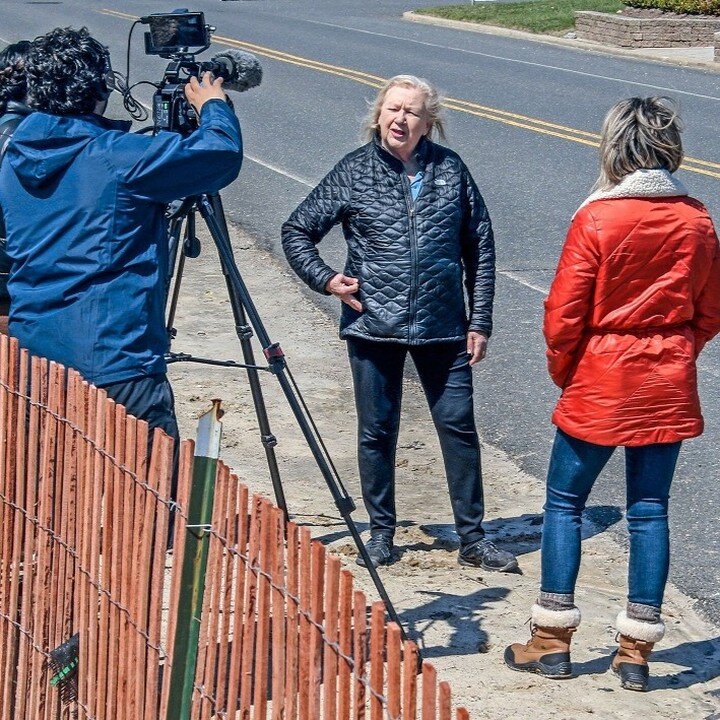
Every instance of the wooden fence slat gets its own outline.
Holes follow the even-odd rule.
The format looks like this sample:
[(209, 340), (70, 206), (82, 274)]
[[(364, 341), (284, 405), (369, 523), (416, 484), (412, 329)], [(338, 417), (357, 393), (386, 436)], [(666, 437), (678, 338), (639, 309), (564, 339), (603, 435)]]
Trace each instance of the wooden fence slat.
[[(26, 434), (26, 405), (25, 394), (27, 386), (27, 352), (17, 358), (19, 365), (12, 374), (14, 390), (17, 394), (11, 404), (15, 408), (8, 418), (8, 429), (12, 432), (1, 441), (9, 446), (7, 455), (14, 466), (6, 477), (10, 482), (10, 486), (5, 486), (2, 491), (18, 508), (24, 508), (26, 484), (25, 470)], [(5, 607), (0, 609), (14, 622), (20, 621), (20, 604), (23, 522), (23, 513), (7, 506), (7, 531), (12, 540), (2, 548), (3, 557), (0, 571), (9, 582), (9, 594), (5, 598), (7, 602)], [(18, 630), (8, 622), (2, 650), (6, 653), (4, 666), (0, 655), (0, 669), (7, 679), (15, 674), (21, 641), (21, 636)], [(0, 716), (13, 716), (16, 702), (13, 683), (8, 682), (0, 696)]]
[(243, 638), (241, 672), (240, 707), (240, 720), (249, 720), (252, 701), (254, 674), (253, 659), (255, 651), (256, 624), (257, 580), (254, 568), (257, 567), (260, 550), (261, 536), (261, 516), (262, 498), (256, 495), (252, 499), (252, 508), (250, 521), (248, 558), (246, 570), (247, 575), (243, 617)]
[[(35, 572), (33, 578), (33, 597), (46, 597), (44, 584), (49, 560), (48, 539), (47, 533), (43, 528), (48, 524), (47, 495), (49, 484), (44, 481), (48, 473), (46, 458), (48, 444), (52, 443), (54, 436), (52, 423), (48, 421), (47, 409), (49, 381), (49, 365), (46, 359), (40, 361), (40, 380), (38, 402), (41, 408), (39, 415), (41, 430), (39, 434), (37, 494), (35, 500), (35, 517), (36, 525), (33, 533), (35, 538)], [(30, 660), (30, 694), (27, 704), (35, 710), (41, 718), (44, 706), (44, 699), (38, 693), (44, 670), (44, 658), (33, 648)], [(32, 619), (33, 644), (42, 647), (45, 629), (45, 613), (41, 603), (33, 603)]]
[[(47, 598), (47, 603), (35, 603), (34, 641), (41, 648), (51, 648), (50, 625), (55, 599), (52, 580), (53, 546), (51, 534), (53, 522), (57, 439), (57, 420), (48, 413), (44, 411), (43, 448), (40, 472), (40, 487), (38, 495), (38, 516), (40, 536), (37, 557), (37, 579), (34, 596)], [(33, 657), (33, 684), (31, 700), (31, 706), (35, 711), (37, 719), (44, 718), (52, 702), (52, 696), (48, 697), (43, 686), (47, 676), (45, 657), (36, 652)], [(47, 379), (41, 402), (52, 411), (56, 409), (59, 386), (57, 379), (58, 366), (54, 363), (45, 364), (43, 374)]]
[(366, 689), (363, 681), (365, 673), (365, 666), (367, 655), (367, 611), (365, 594), (355, 590), (353, 598), (353, 653), (355, 662), (354, 673), (354, 693), (353, 720), (364, 720), (365, 716), (366, 696)]
[(422, 711), (421, 720), (436, 720), (437, 715), (436, 711), (437, 705), (437, 674), (433, 665), (427, 662), (423, 662), (422, 667)]
[(406, 640), (403, 644), (403, 689), (402, 694), (403, 720), (416, 720), (417, 714), (417, 682), (419, 655), (417, 645), (410, 640)]
[(339, 603), (340, 561), (339, 557), (329, 556), (327, 560), (325, 590), (324, 623), (325, 628), (323, 678), (324, 695), (323, 700), (323, 717), (327, 720), (336, 720), (337, 714), (337, 693), (338, 653), (330, 644), (337, 644), (339, 640)]
[[(31, 396), (34, 401), (30, 416), (31, 424), (30, 429), (36, 439), (37, 453), (28, 460), (33, 466), (36, 481), (31, 488), (33, 495), (33, 510), (26, 537), (30, 552), (30, 565), (33, 569), (31, 577), (32, 588), (29, 594), (35, 598), (40, 591), (42, 581), (41, 574), (44, 570), (45, 554), (45, 534), (39, 527), (42, 518), (44, 493), (43, 484), (43, 473), (45, 450), (44, 422), (46, 413), (43, 407), (47, 400), (47, 380), (48, 364), (46, 360), (37, 357), (34, 364), (33, 375), (35, 381)], [(42, 713), (37, 704), (38, 698), (34, 688), (40, 682), (39, 675), (42, 670), (42, 661), (34, 647), (29, 647), (26, 665), (28, 669), (28, 690), (26, 695), (29, 712)], [(38, 603), (31, 603), (27, 609), (27, 615), (22, 623), (32, 634), (33, 641), (43, 632), (38, 622), (44, 616)]]
[(91, 441), (94, 432), (96, 419), (96, 391), (83, 381), (78, 388), (86, 411), (81, 425), (83, 435), (79, 451), (80, 472), (79, 479), (81, 505), (78, 510), (80, 537), (77, 579), (78, 593), (78, 617), (77, 630), (79, 634), (79, 667), (85, 668), (85, 672), (80, 672), (77, 679), (79, 703), (87, 708), (88, 700), (88, 685), (91, 681), (92, 671), (90, 667), (91, 650), (89, 640), (89, 627), (93, 620), (89, 610), (93, 605), (93, 588), (90, 582), (91, 546), (92, 525), (94, 521), (93, 508), (93, 488), (95, 480), (92, 470), (92, 446)]
[[(163, 578), (168, 539), (170, 490), (173, 471), (173, 440), (156, 427), (153, 436), (152, 457), (157, 453), (157, 474), (148, 474), (148, 484), (153, 492), (158, 494), (154, 502), (155, 531), (152, 541), (151, 559), (151, 578)], [(148, 654), (146, 684), (145, 715), (144, 720), (156, 720), (160, 701), (160, 675), (162, 630), (162, 611), (164, 584), (161, 579), (159, 582), (151, 582), (145, 591), (149, 593), (148, 620)], [(153, 463), (151, 456), (151, 468)]]
[(238, 480), (236, 476), (230, 474), (228, 469), (227, 488), (223, 510), (224, 533), (226, 540), (226, 544), (223, 554), (223, 586), (220, 607), (221, 628), (220, 633), (216, 690), (215, 694), (218, 702), (218, 714), (222, 713), (227, 714), (227, 701), (228, 670), (230, 666), (232, 634), (232, 611), (233, 589), (235, 578), (237, 535), (238, 530), (237, 513)]
[[(31, 572), (30, 563), (24, 564), (23, 538), (25, 533), (25, 519), (29, 510), (28, 499), (30, 481), (27, 474), (28, 440), (28, 392), (30, 377), (30, 359), (26, 350), (22, 350), (19, 357), (20, 369), (17, 388), (19, 393), (17, 407), (15, 438), (16, 503), (19, 509), (14, 511), (15, 521), (13, 548), (13, 567), (16, 579), (10, 600), (12, 614), (21, 626), (22, 604), (21, 598), (24, 585), (28, 582), (28, 576)], [(13, 677), (18, 664), (21, 646), (26, 644), (21, 634), (18, 630), (14, 636), (12, 646), (8, 648), (9, 652), (8, 656), (9, 660), (4, 676), (8, 678)], [(17, 713), (18, 698), (17, 693), (19, 688), (8, 683), (14, 689), (12, 701), (8, 693), (8, 702), (12, 704), (11, 711)]]
[(138, 450), (138, 420), (129, 414), (126, 418), (124, 464), (128, 470), (122, 474), (122, 493), (123, 515), (121, 547), (123, 548), (120, 602), (130, 612), (130, 617), (121, 614), (121, 632), (119, 645), (120, 657), (127, 659), (125, 667), (118, 675), (118, 698), (125, 708), (126, 717), (131, 720), (137, 717), (136, 701), (137, 702), (135, 669), (138, 661), (135, 624), (138, 618), (137, 610), (139, 590), (136, 583), (137, 575), (135, 564), (135, 557), (137, 545), (135, 531), (137, 521), (136, 514), (136, 498), (135, 487), (137, 483), (133, 477), (137, 472)]
[(401, 715), (401, 688), (402, 684), (401, 671), (401, 649), (402, 641), (400, 628), (394, 621), (387, 624), (386, 633), (387, 675), (387, 708), (392, 718), (399, 718)]
[[(91, 716), (96, 717), (100, 715), (99, 689), (101, 675), (105, 669), (101, 669), (100, 656), (100, 626), (98, 620), (102, 607), (103, 598), (99, 590), (102, 580), (100, 562), (102, 543), (102, 515), (105, 479), (105, 462), (97, 448), (93, 447), (91, 452), (90, 473), (93, 479), (92, 514), (89, 520), (92, 524), (90, 576), (93, 586), (90, 597), (89, 608), (88, 646), (89, 650), (88, 670), (91, 674), (88, 683), (87, 705)], [(94, 433), (93, 438), (98, 447), (104, 447), (105, 429), (107, 422), (106, 406), (107, 402), (106, 391), (93, 389), (96, 404)]]
[(271, 693), (272, 711), (272, 720), (286, 720), (285, 711), (285, 672), (286, 650), (286, 600), (283, 591), (285, 585), (285, 522), (283, 513), (277, 508), (273, 508), (272, 528), (272, 540), (274, 548), (274, 561), (272, 571), (272, 646), (271, 650), (272, 658), (272, 689)]
[(299, 686), (298, 708), (299, 712), (299, 720), (310, 720), (311, 716), (310, 703), (310, 668), (311, 664), (310, 643), (311, 626), (309, 621), (311, 605), (312, 591), (311, 581), (312, 575), (312, 548), (309, 529), (304, 527), (300, 529), (299, 564), (300, 575), (299, 636), (299, 654), (298, 658)]
[(312, 623), (310, 630), (310, 694), (309, 707), (312, 718), (320, 718), (321, 708), (321, 691), (324, 645), (320, 626), (323, 621), (323, 603), (326, 551), (324, 546), (317, 541), (313, 541), (311, 545), (312, 565), (311, 590), (311, 600), (310, 611)]
[(352, 664), (348, 658), (352, 658), (352, 616), (353, 574), (348, 570), (342, 570), (340, 580), (339, 599), (340, 605), (339, 628), (339, 644), (341, 656), (339, 660), (338, 679), (338, 720), (349, 720), (351, 709), (351, 684)]
[(119, 466), (125, 459), (126, 409), (121, 405), (115, 405), (114, 432), (115, 437), (114, 460), (111, 464), (111, 471), (109, 476), (110, 484), (107, 495), (112, 495), (113, 519), (109, 550), (108, 561), (109, 568), (106, 585), (112, 599), (109, 606), (108, 657), (107, 706), (106, 714), (109, 718), (113, 712), (118, 720), (125, 720), (124, 713), (126, 707), (120, 706), (118, 694), (118, 663), (114, 661), (120, 651), (120, 637), (122, 621), (121, 612), (118, 602), (120, 598), (123, 548), (122, 541), (123, 511), (122, 472)]
[[(47, 578), (49, 585), (49, 611), (45, 620), (44, 644), (40, 646), (49, 649), (54, 648), (58, 643), (59, 638), (58, 607), (58, 597), (61, 588), (58, 573), (58, 565), (62, 551), (52, 535), (58, 534), (61, 521), (62, 457), (62, 444), (64, 436), (64, 427), (60, 420), (64, 403), (65, 377), (65, 368), (56, 363), (50, 363), (50, 385), (48, 397), (49, 410), (53, 415), (52, 420), (54, 440), (52, 449), (48, 456), (48, 469), (47, 484), (49, 491), (47, 506), (49, 513), (46, 524), (48, 541), (48, 569)], [(47, 693), (44, 706), (44, 717), (49, 720), (57, 715), (58, 699), (56, 693)], [(46, 678), (50, 675), (44, 660), (43, 667)]]
[[(16, 479), (12, 470), (10, 457), (12, 450), (13, 407), (16, 401), (12, 394), (12, 385), (13, 365), (9, 359), (9, 342), (7, 336), (3, 335), (0, 359), (0, 438), (0, 471), (3, 475), (0, 479), (3, 501), (0, 512), (0, 612), (3, 616), (0, 620), (0, 625), (3, 629), (3, 641), (0, 645), (0, 672), (5, 672), (7, 664), (12, 663), (12, 657), (8, 658), (10, 647), (9, 639), (17, 633), (9, 622), (13, 615), (10, 605), (10, 598), (12, 582), (10, 569), (12, 552), (11, 545), (13, 518), (12, 504)], [(0, 696), (0, 719), (9, 720), (11, 713), (10, 697), (4, 691)]]
[(372, 604), (371, 615), (370, 646), (370, 684), (372, 691), (370, 699), (370, 720), (382, 720), (384, 707), (382, 702), (384, 678), (384, 660), (383, 653), (385, 645), (385, 609), (383, 603), (379, 601)]
[(286, 567), (287, 571), (286, 582), (287, 591), (285, 612), (286, 618), (285, 687), (285, 696), (284, 707), (286, 720), (296, 720), (298, 707), (299, 676), (298, 672), (299, 628), (299, 547), (300, 543), (298, 527), (294, 522), (287, 522), (285, 526), (287, 553)]
[[(54, 389), (54, 402), (51, 397), (50, 409), (53, 414), (56, 428), (56, 439), (53, 478), (54, 482), (51, 530), (51, 575), (52, 591), (48, 627), (48, 642), (47, 649), (53, 649), (69, 638), (63, 635), (63, 621), (62, 612), (66, 575), (66, 555), (63, 543), (67, 527), (63, 508), (65, 492), (65, 453), (66, 425), (61, 419), (67, 416), (66, 403), (67, 371), (63, 366), (56, 363), (52, 377)], [(45, 716), (48, 720), (56, 718), (59, 714), (60, 701), (58, 692), (48, 693)]]
[(76, 620), (75, 555), (78, 533), (77, 521), (78, 469), (77, 459), (79, 446), (79, 440), (75, 429), (81, 422), (80, 416), (82, 411), (78, 404), (78, 396), (77, 389), (81, 379), (76, 370), (68, 370), (66, 374), (65, 417), (69, 422), (64, 424), (63, 452), (62, 456), (63, 468), (60, 486), (61, 504), (61, 516), (60, 529), (61, 545), (58, 549), (61, 561), (59, 571), (61, 594), (58, 599), (58, 644), (68, 640), (76, 633)]
[(232, 640), (227, 695), (227, 717), (235, 719), (237, 713), (239, 696), (243, 653), (243, 628), (245, 593), (247, 573), (247, 564), (245, 560), (247, 556), (249, 539), (248, 490), (246, 486), (237, 483), (237, 478), (233, 475), (233, 480), (237, 485), (237, 533), (235, 550), (237, 554), (235, 558), (234, 569), (235, 584), (233, 599)]
[[(103, 469), (103, 481), (102, 524), (100, 529), (102, 561), (100, 565), (99, 582), (100, 604), (98, 642), (97, 704), (96, 711), (99, 718), (106, 718), (109, 710), (108, 704), (109, 694), (108, 672), (110, 659), (110, 648), (112, 641), (110, 637), (110, 618), (112, 611), (109, 594), (110, 576), (112, 564), (112, 547), (115, 519), (118, 510), (114, 505), (113, 482), (114, 471), (110, 457), (105, 455), (102, 459)], [(115, 401), (106, 398), (104, 404), (105, 420), (105, 438), (103, 447), (108, 453), (115, 454)]]
[(265, 499), (262, 504), (260, 569), (258, 580), (258, 596), (257, 635), (254, 672), (255, 676), (254, 709), (253, 720), (265, 720), (267, 708), (267, 698), (270, 644), (270, 602), (271, 596), (268, 575), (271, 571), (274, 561), (272, 553), (273, 545), (273, 532), (270, 503)]
[(439, 683), (438, 690), (438, 720), (451, 720), (452, 713), (451, 704), (451, 691), (449, 683), (445, 681)]
[[(28, 413), (27, 472), (27, 482), (25, 503), (23, 549), (23, 583), (21, 604), (20, 625), (33, 636), (33, 591), (36, 580), (36, 566), (35, 562), (37, 545), (36, 510), (39, 440), (39, 401), (41, 389), (41, 364), (39, 358), (32, 357), (30, 361), (30, 399)], [(26, 717), (33, 650), (30, 644), (29, 638), (23, 638), (19, 650), (15, 713), (18, 718)]]

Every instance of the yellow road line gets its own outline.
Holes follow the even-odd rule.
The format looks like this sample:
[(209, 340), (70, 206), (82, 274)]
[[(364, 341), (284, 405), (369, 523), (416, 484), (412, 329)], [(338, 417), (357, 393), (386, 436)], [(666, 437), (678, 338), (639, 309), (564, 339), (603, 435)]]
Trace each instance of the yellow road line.
[[(515, 127), (593, 147), (599, 147), (599, 134), (585, 131), (540, 119), (486, 106), (467, 100), (447, 97), (443, 104), (446, 108)], [(290, 64), (348, 79), (372, 87), (378, 88), (385, 82), (385, 78), (362, 71), (322, 62), (248, 42), (216, 35), (212, 41), (243, 49), (259, 55)], [(720, 179), (720, 172), (713, 172), (720, 169), (720, 163), (690, 157), (686, 157), (681, 169)], [(139, 17), (118, 11), (105, 9), (100, 13), (136, 21)]]

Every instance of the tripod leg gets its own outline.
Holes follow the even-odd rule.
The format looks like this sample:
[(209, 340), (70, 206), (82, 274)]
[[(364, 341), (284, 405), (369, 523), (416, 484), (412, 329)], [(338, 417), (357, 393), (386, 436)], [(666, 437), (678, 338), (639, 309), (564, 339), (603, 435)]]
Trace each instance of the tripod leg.
[(326, 455), (320, 439), (299, 397), (298, 391), (289, 380), (284, 355), (278, 345), (272, 343), (235, 262), (219, 194), (200, 196), (198, 208), (208, 227), (218, 249), (228, 285), (232, 287), (231, 296), (235, 296), (247, 315), (268, 360), (273, 373), (275, 374), (320, 471), (326, 482), (335, 503), (352, 537), (391, 620), (397, 623), (401, 630), (402, 638), (407, 639), (406, 633), (376, 569), (372, 563), (351, 515), (356, 506), (345, 489)]
[[(274, 448), (278, 442), (271, 431), (258, 371), (250, 366), (247, 371), (250, 388), (260, 432), (261, 442), (265, 450), (271, 480), (277, 504), (284, 514), (286, 522), (289, 518), (287, 505), (281, 480), (276, 456)], [(256, 365), (251, 340), (253, 333), (252, 327), (248, 323), (242, 302), (239, 297), (231, 280), (225, 258), (220, 253), (220, 262), (227, 286), (235, 323), (236, 332), (240, 341), (245, 365), (252, 366)], [(224, 216), (220, 213), (218, 223), (224, 237), (229, 238)]]
[[(168, 338), (172, 339), (174, 335), (174, 324), (186, 257), (180, 248), (180, 239), (183, 223), (181, 218), (174, 218), (170, 223), (168, 236), (169, 242), (169, 252), (168, 275), (166, 285), (166, 327)], [(191, 212), (187, 218), (185, 230), (187, 234), (194, 231), (194, 219)], [(170, 294), (170, 284), (174, 276), (171, 296)], [(180, 256), (178, 261), (178, 252)]]

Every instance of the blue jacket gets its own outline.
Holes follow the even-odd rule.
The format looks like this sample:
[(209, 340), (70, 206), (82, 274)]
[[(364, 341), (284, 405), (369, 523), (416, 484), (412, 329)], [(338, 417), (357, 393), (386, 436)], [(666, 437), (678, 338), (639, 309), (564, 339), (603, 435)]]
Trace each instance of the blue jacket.
[(175, 133), (162, 133), (154, 137), (128, 133), (129, 124), (110, 121), (96, 115), (63, 117), (36, 112), (23, 121), (9, 145), (0, 173), (0, 202), (7, 225), (7, 250), (13, 264), (8, 285), (11, 298), (10, 331), (31, 352), (74, 368), (98, 386), (166, 372), (164, 355), (168, 348), (164, 317), (164, 299), (168, 260), (167, 227), (164, 204), (189, 195), (216, 192), (237, 178), (242, 160), (242, 143), (238, 119), (224, 101), (210, 100), (203, 105), (200, 127), (186, 139)]

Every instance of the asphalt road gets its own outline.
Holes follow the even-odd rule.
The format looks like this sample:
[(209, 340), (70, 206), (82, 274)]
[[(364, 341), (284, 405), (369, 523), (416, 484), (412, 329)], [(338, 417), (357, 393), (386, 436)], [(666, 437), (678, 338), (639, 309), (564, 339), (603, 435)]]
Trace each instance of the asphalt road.
[[(217, 49), (230, 45), (256, 53), (264, 66), (264, 81), (260, 88), (234, 98), (246, 145), (246, 162), (239, 180), (223, 194), (229, 217), (279, 253), (279, 227), (295, 206), (344, 153), (359, 145), (359, 127), (380, 80), (404, 71), (424, 76), (437, 83), (451, 100), (447, 115), (450, 145), (462, 155), (482, 190), (495, 225), (499, 267), (495, 330), (488, 358), (476, 372), (478, 423), (484, 440), (502, 448), (527, 472), (543, 478), (554, 431), (548, 419), (557, 394), (546, 374), (541, 333), (542, 299), (549, 285), (570, 217), (589, 190), (598, 170), (595, 137), (605, 112), (617, 99), (634, 95), (666, 94), (678, 99), (686, 122), (685, 147), (691, 162), (679, 174), (694, 196), (702, 200), (720, 222), (720, 74), (570, 49), (545, 44), (408, 23), (400, 19), (401, 12), (435, 1), (256, 0), (235, 2), (198, 2), (190, 9), (205, 10), (207, 21), (216, 26)], [(707, 429), (702, 437), (685, 444), (675, 482), (671, 510), (673, 542), (672, 580), (697, 601), (710, 618), (720, 623), (720, 498), (716, 450), (720, 436), (720, 342), (714, 343), (700, 357), (700, 379)], [(88, 26), (96, 36), (111, 46), (115, 68), (124, 68), (126, 39), (133, 17), (169, 9), (152, 2), (127, 1), (114, 8), (95, 0), (59, 2), (20, 2), (4, 0), (0, 38), (9, 41), (40, 34), (57, 25)], [(591, 504), (623, 505), (622, 458), (619, 452), (596, 486)], [(132, 80), (160, 80), (165, 62), (143, 56), (139, 30), (133, 35)], [(335, 232), (320, 246), (329, 263), (342, 267), (343, 241)], [(335, 313), (334, 305), (308, 292), (308, 298)], [(136, 94), (146, 103), (150, 102), (151, 88), (144, 86)], [(252, 273), (239, 252), (240, 272)], [(294, 364), (303, 362), (285, 348)]]

